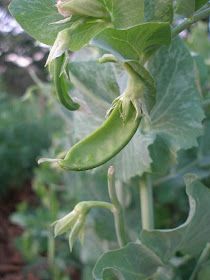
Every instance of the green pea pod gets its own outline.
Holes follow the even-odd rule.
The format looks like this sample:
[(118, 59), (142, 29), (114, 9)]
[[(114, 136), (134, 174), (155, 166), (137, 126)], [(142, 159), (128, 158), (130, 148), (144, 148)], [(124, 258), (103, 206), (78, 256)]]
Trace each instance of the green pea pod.
[(64, 62), (65, 58), (65, 54), (61, 56), (56, 58), (51, 62), (53, 64), (49, 66), (53, 67), (52, 68), (54, 85), (55, 87), (56, 95), (61, 104), (68, 109), (68, 110), (73, 111), (77, 110), (80, 106), (77, 102), (76, 104), (69, 95), (66, 81), (65, 76), (63, 69)]
[(109, 160), (122, 150), (128, 143), (131, 139), (135, 133), (140, 123), (141, 118), (136, 116), (136, 110), (131, 102), (129, 102), (126, 117), (126, 119), (122, 117), (122, 108), (123, 100), (119, 98), (109, 116), (102, 126), (90, 135), (83, 140), (74, 145), (67, 154), (64, 159), (59, 161), (59, 165), (63, 168), (69, 170), (77, 171), (81, 171), (90, 169), (94, 168), (103, 164)]

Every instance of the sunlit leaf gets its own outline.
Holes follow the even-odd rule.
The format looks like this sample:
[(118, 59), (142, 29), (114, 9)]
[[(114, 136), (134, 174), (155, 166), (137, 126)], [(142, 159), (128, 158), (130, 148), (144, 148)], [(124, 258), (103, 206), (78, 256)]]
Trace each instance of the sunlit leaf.
[(107, 270), (117, 274), (120, 277), (116, 279), (137, 280), (142, 280), (147, 279), (153, 275), (156, 271), (158, 267), (162, 265), (161, 259), (145, 246), (140, 244), (134, 243), (130, 243), (125, 247), (121, 249), (113, 251), (110, 251), (104, 254), (97, 262), (95, 267), (93, 271), (94, 279), (99, 280), (108, 279), (103, 276)]
[(210, 190), (201, 183), (194, 178), (188, 177), (187, 182), (187, 189), (186, 189), (189, 200), (190, 210), (188, 218), (184, 224), (177, 228), (169, 230), (163, 230), (143, 231), (141, 235), (141, 239), (143, 243), (156, 253), (163, 261), (167, 261), (176, 253), (174, 252), (180, 251), (185, 254), (188, 254), (192, 256), (198, 256), (203, 250), (208, 242), (210, 242), (210, 226), (208, 222), (210, 218), (209, 203), (210, 205)]
[(53, 44), (58, 32), (62, 30), (68, 26), (68, 23), (60, 24), (52, 24), (58, 21), (64, 19), (58, 12), (55, 6), (56, 2), (55, 0), (13, 0), (10, 5), (10, 10), (11, 14), (15, 17), (18, 22), (24, 29), (28, 33), (39, 41), (46, 44), (51, 45)]

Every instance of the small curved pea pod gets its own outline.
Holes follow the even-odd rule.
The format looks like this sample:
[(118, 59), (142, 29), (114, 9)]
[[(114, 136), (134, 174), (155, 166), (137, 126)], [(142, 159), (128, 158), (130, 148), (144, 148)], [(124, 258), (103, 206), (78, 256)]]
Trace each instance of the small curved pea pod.
[(66, 155), (64, 159), (58, 162), (61, 167), (68, 170), (77, 171), (81, 171), (90, 169), (94, 168), (103, 164), (109, 160), (122, 150), (128, 143), (131, 139), (135, 133), (140, 123), (140, 117), (136, 117), (136, 111), (132, 103), (129, 103), (129, 107), (127, 111), (126, 119), (122, 117), (122, 101), (119, 99), (115, 105), (109, 116), (102, 126), (90, 135), (81, 141), (74, 145)]
[(50, 63), (52, 63), (51, 67), (53, 74), (53, 78), (56, 94), (57, 97), (61, 104), (69, 110), (72, 111), (78, 110), (80, 106), (77, 102), (76, 104), (69, 95), (68, 93), (68, 89), (65, 77), (65, 75), (63, 72), (63, 67), (65, 58), (65, 54), (61, 56), (56, 58)]

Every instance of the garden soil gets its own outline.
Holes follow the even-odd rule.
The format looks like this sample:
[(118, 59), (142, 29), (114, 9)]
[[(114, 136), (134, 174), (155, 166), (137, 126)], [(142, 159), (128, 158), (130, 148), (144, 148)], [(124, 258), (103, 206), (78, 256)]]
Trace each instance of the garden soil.
[[(24, 230), (20, 227), (12, 223), (9, 218), (11, 214), (15, 211), (18, 204), (23, 201), (30, 203), (30, 205), (36, 206), (37, 200), (35, 195), (32, 190), (30, 182), (28, 183), (20, 190), (13, 191), (5, 198), (0, 200), (0, 280), (43, 280), (36, 275), (36, 271), (40, 271), (41, 267), (35, 267), (31, 269), (26, 269), (27, 265), (24, 261), (20, 253), (15, 246), (15, 239), (22, 234)], [(76, 280), (80, 280), (77, 270), (71, 269), (71, 279)]]

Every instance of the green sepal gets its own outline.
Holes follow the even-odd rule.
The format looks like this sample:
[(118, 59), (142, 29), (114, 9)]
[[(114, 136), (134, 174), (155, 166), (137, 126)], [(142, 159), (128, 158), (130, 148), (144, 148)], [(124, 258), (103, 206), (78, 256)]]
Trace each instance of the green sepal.
[(77, 214), (74, 210), (67, 215), (60, 219), (56, 221), (52, 224), (54, 227), (54, 236), (56, 237), (66, 232), (70, 231), (75, 222), (76, 222), (77, 218)]

